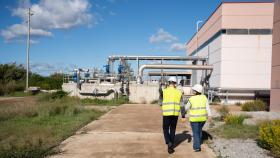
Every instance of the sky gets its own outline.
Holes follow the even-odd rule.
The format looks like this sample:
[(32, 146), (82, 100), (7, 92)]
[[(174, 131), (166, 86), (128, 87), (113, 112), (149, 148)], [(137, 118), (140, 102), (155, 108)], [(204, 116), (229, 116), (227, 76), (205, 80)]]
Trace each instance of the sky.
[(102, 68), (106, 63), (107, 57), (111, 55), (167, 55), (186, 56), (186, 51), (184, 45), (193, 35), (196, 29), (196, 21), (201, 20), (205, 22), (211, 14), (221, 2), (221, 0), (0, 0), (0, 64), (10, 63), (25, 64), (26, 58), (27, 10), (30, 6), (33, 15), (31, 17), (31, 34), (30, 65), (32, 71), (44, 75), (48, 75), (55, 72), (62, 71), (68, 71), (76, 67), (83, 68)]

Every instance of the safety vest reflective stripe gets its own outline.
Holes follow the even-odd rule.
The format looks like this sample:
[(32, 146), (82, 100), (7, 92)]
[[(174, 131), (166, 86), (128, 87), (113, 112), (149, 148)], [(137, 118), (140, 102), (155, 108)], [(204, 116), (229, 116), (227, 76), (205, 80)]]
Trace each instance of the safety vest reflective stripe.
[(175, 105), (173, 104), (178, 105), (180, 106), (181, 104), (180, 103), (172, 102), (168, 102), (166, 103), (162, 103), (162, 105), (170, 105), (168, 104)]
[(207, 116), (207, 114), (203, 115), (190, 115), (190, 117), (200, 117)]
[(205, 107), (194, 107), (196, 108), (192, 108), (192, 110), (203, 110), (207, 108)]
[(174, 110), (163, 110), (163, 112), (180, 112), (180, 110), (176, 110), (172, 109)]

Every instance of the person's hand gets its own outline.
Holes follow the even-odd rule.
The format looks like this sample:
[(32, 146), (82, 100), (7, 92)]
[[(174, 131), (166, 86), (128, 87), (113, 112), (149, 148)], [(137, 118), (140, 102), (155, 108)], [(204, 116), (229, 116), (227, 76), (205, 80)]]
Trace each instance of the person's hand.
[(181, 118), (181, 120), (184, 124), (186, 122), (186, 118)]
[(212, 123), (212, 117), (209, 116), (208, 118), (208, 122), (211, 123)]

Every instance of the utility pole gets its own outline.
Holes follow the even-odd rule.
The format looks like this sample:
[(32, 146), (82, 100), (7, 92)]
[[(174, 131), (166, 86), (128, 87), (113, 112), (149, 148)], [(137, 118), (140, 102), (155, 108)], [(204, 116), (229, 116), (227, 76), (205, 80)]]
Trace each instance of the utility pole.
[(27, 31), (27, 41), (26, 56), (26, 92), (28, 92), (29, 82), (29, 60), (30, 44), (30, 27), (31, 19), (31, 15), (33, 15), (31, 12), (30, 8), (28, 8), (28, 18), (27, 22), (28, 26)]

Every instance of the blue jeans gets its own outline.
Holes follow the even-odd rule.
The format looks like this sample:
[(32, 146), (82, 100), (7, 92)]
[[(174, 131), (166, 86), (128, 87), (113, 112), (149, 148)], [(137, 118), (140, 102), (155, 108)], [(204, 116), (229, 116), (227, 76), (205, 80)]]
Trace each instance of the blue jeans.
[(193, 122), (189, 123), (191, 124), (191, 126), (193, 133), (193, 148), (194, 150), (198, 150), (201, 149), (202, 137), (202, 129), (205, 123), (205, 121), (203, 122)]

